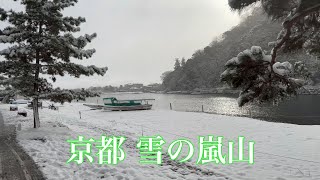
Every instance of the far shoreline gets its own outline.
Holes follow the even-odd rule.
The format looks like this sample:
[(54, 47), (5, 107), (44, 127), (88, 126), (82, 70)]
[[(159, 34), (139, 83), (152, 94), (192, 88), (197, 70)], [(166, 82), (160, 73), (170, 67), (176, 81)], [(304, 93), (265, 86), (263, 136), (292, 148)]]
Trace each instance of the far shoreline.
[[(140, 94), (145, 93), (162, 94), (166, 94), (185, 95), (228, 95), (238, 95), (240, 92), (240, 90), (224, 89), (219, 88), (215, 88), (213, 89), (204, 89), (206, 90), (200, 89), (191, 91), (185, 90), (187, 91), (123, 91), (103, 92), (100, 93), (125, 93)], [(318, 88), (307, 88), (303, 89), (298, 92), (298, 95), (320, 95), (320, 88), (316, 87)]]

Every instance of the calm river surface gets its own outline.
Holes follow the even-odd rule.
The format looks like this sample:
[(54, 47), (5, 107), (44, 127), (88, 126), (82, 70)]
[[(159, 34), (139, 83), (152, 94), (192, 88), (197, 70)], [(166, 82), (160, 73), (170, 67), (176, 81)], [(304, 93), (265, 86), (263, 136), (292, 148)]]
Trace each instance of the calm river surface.
[(302, 95), (280, 103), (276, 106), (268, 105), (248, 105), (239, 109), (237, 102), (237, 95), (190, 95), (170, 94), (136, 93), (107, 93), (98, 98), (91, 98), (87, 99), (86, 103), (97, 103), (102, 104), (102, 98), (107, 97), (115, 97), (118, 99), (130, 99), (151, 98), (156, 99), (153, 103), (153, 109), (170, 109), (170, 103), (172, 103), (173, 110), (198, 112), (202, 111), (202, 104), (204, 107), (204, 111), (208, 113), (231, 115), (232, 116), (241, 116), (252, 117), (258, 119), (275, 122), (279, 122), (306, 125), (320, 125), (320, 95)]

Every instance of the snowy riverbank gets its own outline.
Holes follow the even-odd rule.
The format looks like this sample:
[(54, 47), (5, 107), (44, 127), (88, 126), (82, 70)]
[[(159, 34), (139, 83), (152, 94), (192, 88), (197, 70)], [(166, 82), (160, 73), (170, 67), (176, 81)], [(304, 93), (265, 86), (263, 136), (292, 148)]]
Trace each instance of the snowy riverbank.
[[(296, 125), (265, 122), (247, 118), (231, 117), (210, 114), (155, 110), (134, 112), (115, 112), (91, 111), (80, 103), (64, 104), (57, 112), (46, 108), (40, 110), (41, 128), (36, 130), (32, 129), (32, 115), (30, 109), (27, 117), (17, 117), (16, 112), (9, 112), (9, 105), (0, 105), (6, 124), (21, 124), (22, 130), (18, 132), (18, 141), (39, 166), (48, 179), (179, 179), (275, 179), (279, 180), (288, 179), (320, 179), (320, 126), (300, 126)], [(146, 136), (151, 135), (161, 135), (167, 143), (164, 147), (165, 151), (169, 143), (180, 138), (186, 138), (193, 142), (196, 150), (198, 147), (197, 137), (211, 135), (224, 136), (226, 140), (237, 140), (237, 136), (245, 136), (247, 140), (255, 140), (255, 164), (239, 163), (228, 165), (218, 165), (214, 164), (202, 165), (196, 165), (197, 149), (192, 161), (182, 165), (166, 160), (162, 166), (144, 165), (139, 164), (139, 152), (135, 147), (138, 139), (142, 134)], [(127, 137), (124, 148), (127, 155), (124, 161), (115, 166), (109, 166), (86, 162), (80, 165), (66, 163), (70, 156), (68, 139), (75, 139), (81, 135), (87, 138), (99, 138), (103, 133), (110, 136), (119, 135)], [(78, 112), (81, 111), (81, 120)]]

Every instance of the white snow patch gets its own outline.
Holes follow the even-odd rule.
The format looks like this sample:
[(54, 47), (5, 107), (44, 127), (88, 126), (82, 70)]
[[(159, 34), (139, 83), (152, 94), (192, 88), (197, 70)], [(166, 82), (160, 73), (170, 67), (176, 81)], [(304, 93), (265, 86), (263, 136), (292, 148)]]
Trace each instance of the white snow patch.
[[(233, 117), (200, 113), (152, 110), (148, 111), (126, 112), (107, 112), (100, 110), (92, 111), (81, 104), (71, 103), (59, 107), (59, 111), (55, 111), (45, 108), (40, 111), (41, 129), (32, 129), (32, 115), (30, 109), (27, 117), (21, 117), (9, 111), (9, 105), (0, 105), (0, 109), (7, 124), (22, 124), (22, 131), (18, 133), (18, 141), (39, 166), (48, 179), (178, 179), (208, 179), (212, 180), (229, 178), (230, 179), (320, 179), (320, 168), (319, 164), (320, 160), (320, 126), (302, 126), (287, 124), (265, 122), (247, 118)], [(238, 136), (245, 136), (247, 140), (255, 140), (255, 164), (237, 163), (230, 165), (218, 165), (214, 164), (202, 165), (196, 165), (195, 161), (198, 155), (196, 153), (193, 159), (188, 165), (217, 173), (220, 176), (197, 174), (195, 170), (191, 170), (185, 167), (178, 167), (174, 165), (166, 164), (162, 166), (144, 165), (139, 164), (139, 154), (135, 147), (137, 139), (142, 133), (146, 136), (151, 135), (162, 135), (166, 142), (164, 151), (172, 141), (181, 138), (189, 138), (198, 149), (197, 137), (201, 135), (205, 136), (209, 135), (224, 136), (226, 140), (236, 140)], [(102, 134), (127, 136), (128, 140), (124, 149), (127, 154), (125, 161), (116, 166), (111, 166), (86, 163), (79, 165), (66, 163), (70, 156), (69, 150), (70, 146), (65, 140), (75, 139), (80, 135), (90, 138), (99, 138)], [(82, 118), (78, 117), (80, 110)], [(303, 161), (295, 159), (303, 159)]]
[(273, 66), (273, 71), (278, 74), (282, 76), (286, 76), (290, 75), (293, 71), (293, 67), (291, 63), (287, 62), (279, 63), (281, 62), (276, 62)]

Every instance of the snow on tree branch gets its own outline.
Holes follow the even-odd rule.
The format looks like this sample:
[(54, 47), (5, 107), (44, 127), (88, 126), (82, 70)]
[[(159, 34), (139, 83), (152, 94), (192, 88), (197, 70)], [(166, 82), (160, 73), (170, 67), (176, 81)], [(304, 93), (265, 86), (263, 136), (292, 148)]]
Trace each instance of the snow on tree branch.
[(73, 100), (84, 100), (89, 97), (95, 97), (100, 96), (100, 94), (96, 92), (88, 91), (83, 89), (79, 90), (69, 90), (57, 88), (56, 89), (52, 89), (51, 92), (44, 93), (40, 95), (40, 98), (43, 99), (49, 99), (54, 102), (62, 103), (66, 102), (70, 102)]
[(71, 63), (56, 63), (58, 64), (48, 66), (47, 69), (46, 73), (50, 75), (59, 75), (64, 76), (66, 71), (69, 75), (79, 78), (81, 75), (90, 76), (91, 76), (95, 74), (103, 76), (106, 72), (108, 69), (107, 67), (103, 68), (99, 68), (93, 65), (89, 66), (85, 66), (77, 64)]
[(232, 87), (241, 89), (241, 92), (238, 101), (240, 107), (247, 103), (255, 100), (259, 102), (265, 102), (294, 95), (297, 93), (297, 89), (303, 85), (303, 81), (293, 77), (294, 70), (292, 65), (288, 62), (272, 64), (271, 55), (266, 55), (264, 51), (260, 47), (254, 46), (250, 50), (246, 50), (240, 53), (237, 57), (233, 58), (226, 63), (226, 69), (221, 76), (221, 80), (227, 83)]

